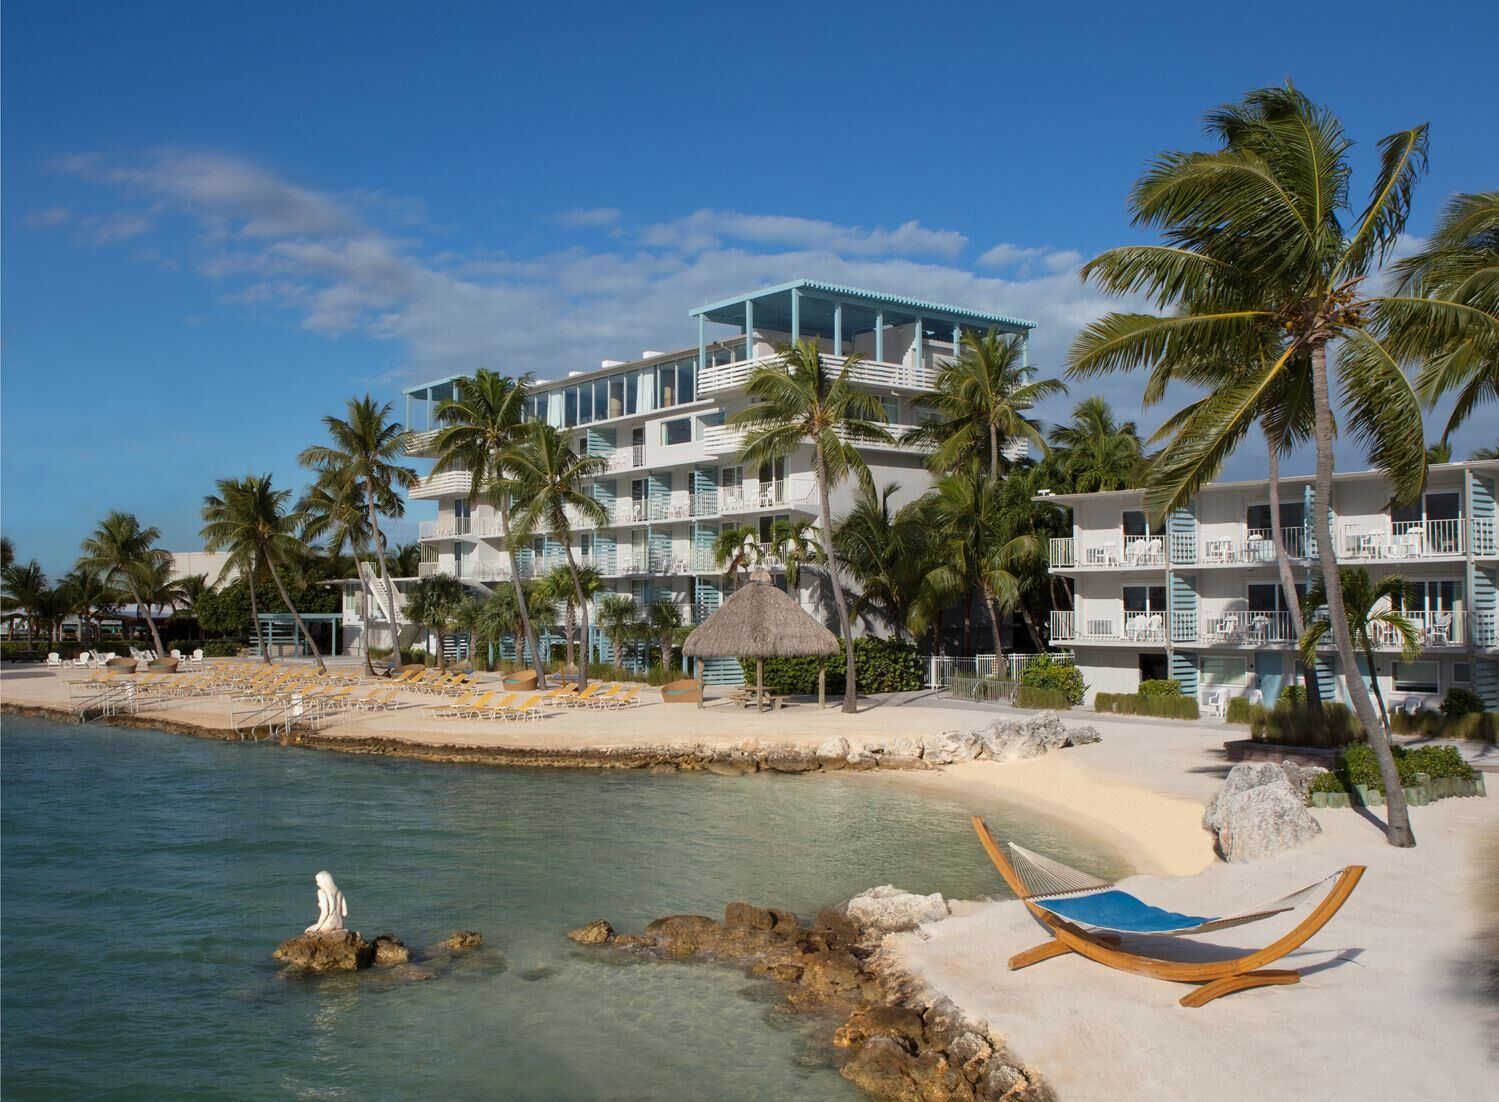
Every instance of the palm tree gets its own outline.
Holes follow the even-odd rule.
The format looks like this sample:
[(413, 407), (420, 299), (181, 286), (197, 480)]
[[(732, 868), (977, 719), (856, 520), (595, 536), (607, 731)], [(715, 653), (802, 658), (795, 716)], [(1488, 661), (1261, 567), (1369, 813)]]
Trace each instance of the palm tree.
[(1416, 382), (1423, 399), (1429, 406), (1452, 390), (1458, 393), (1444, 432), (1444, 440), (1483, 403), (1499, 401), (1499, 190), (1476, 194), (1457, 194), (1450, 199), (1424, 249), (1394, 266), (1398, 295), (1381, 302), (1377, 313), (1396, 355), (1424, 363)]
[(84, 625), (93, 625), (95, 641), (99, 637), (98, 620), (105, 611), (117, 607), (120, 602), (120, 593), (107, 583), (102, 573), (96, 570), (76, 567), (64, 579), (64, 584), (70, 589), (75, 611), (80, 618), (80, 642), (84, 641)]
[[(1374, 658), (1374, 633), (1383, 626), (1400, 639), (1403, 658), (1410, 662), (1421, 654), (1421, 639), (1416, 627), (1399, 609), (1411, 592), (1410, 584), (1401, 575), (1386, 575), (1374, 581), (1364, 568), (1341, 567), (1340, 572), (1349, 632), (1364, 657), (1382, 722), (1388, 725), (1388, 716), (1379, 685)], [(1304, 666), (1311, 668), (1316, 660), (1316, 650), (1330, 628), (1329, 620), (1323, 616), (1312, 620), (1300, 637), (1299, 645)], [(1319, 576), (1310, 585), (1307, 596), (1308, 608), (1319, 609), (1326, 605), (1327, 587)]]
[(1019, 592), (1015, 606), (1037, 651), (1046, 650), (1040, 623), (1061, 599), (1069, 597), (1064, 577), (1050, 572), (1042, 550), (1049, 538), (1071, 534), (1071, 525), (1062, 509), (1053, 503), (1039, 499), (1041, 490), (1049, 488), (1047, 475), (1041, 464), (1027, 461), (1015, 465), (999, 488), (999, 542), (1010, 547), (1009, 566), (1016, 579)]
[(60, 642), (62, 623), (74, 610), (72, 596), (65, 583), (42, 590), (36, 597), (35, 615), (39, 624), (43, 625), (47, 639), (52, 643)]
[(512, 589), (502, 588), (493, 591), (480, 607), (478, 616), (471, 628), (476, 639), (489, 643), (498, 641), (508, 636), (517, 641), (516, 656), (521, 657), (520, 642), (523, 638), (522, 620), (515, 593)]
[[(172, 561), (169, 557), (145, 567), (142, 573), (141, 593), (147, 603), (140, 610), (155, 634), (153, 608), (166, 609), (166, 617), (169, 621), (186, 595), (179, 579), (174, 577)], [(157, 657), (167, 657), (166, 652), (157, 649)]]
[(764, 550), (760, 543), (758, 530), (752, 525), (724, 526), (714, 541), (711, 549), (715, 563), (732, 585), (737, 586), (740, 574), (747, 576), (750, 568), (764, 560)]
[(1084, 399), (1074, 407), (1070, 423), (1054, 427), (1049, 435), (1054, 453), (1051, 460), (1064, 490), (1074, 493), (1106, 492), (1131, 488), (1138, 485), (1144, 466), (1144, 447), (1134, 421), (1118, 422), (1106, 399), (1096, 395)]
[(439, 404), (435, 416), (441, 427), (432, 444), (438, 455), (433, 472), (464, 471), (470, 473), (470, 498), (487, 497), (497, 509), (526, 645), (530, 649), (539, 687), (546, 687), (544, 664), (523, 594), (512, 521), (514, 491), (504, 459), (523, 443), (526, 433), (526, 406), (534, 379), (529, 373), (516, 380), (482, 368), (472, 377), (455, 380), (454, 397)]
[(417, 577), (421, 555), (420, 543), (414, 542), (407, 542), (399, 545), (392, 554), (387, 555), (386, 569), (394, 571), (397, 577), (408, 578)]
[(684, 618), (681, 606), (674, 601), (667, 599), (661, 599), (652, 603), (646, 610), (644, 629), (659, 642), (662, 668), (669, 673), (673, 668), (673, 649), (684, 626)]
[(827, 561), (819, 544), (819, 534), (815, 525), (804, 519), (780, 519), (773, 522), (770, 531), (770, 545), (783, 563), (788, 584), (793, 589), (798, 589), (801, 569), (805, 564), (818, 565)]
[(604, 596), (598, 607), (598, 624), (600, 632), (609, 640), (614, 666), (624, 668), (624, 644), (636, 628), (638, 621), (635, 603), (630, 597), (620, 594), (611, 594)]
[(154, 546), (161, 533), (154, 527), (143, 528), (133, 515), (112, 510), (82, 545), (83, 554), (78, 561), (78, 567), (100, 571), (108, 584), (126, 589), (145, 616), (156, 655), (166, 654), (154, 621), (150, 615), (143, 589), (154, 580), (155, 571), (163, 562), (170, 564), (170, 553)]
[(12, 565), (15, 559), (15, 553), (14, 544), (10, 537), (0, 537), (0, 570), (8, 568)]
[(1034, 536), (1009, 536), (1004, 529), (1004, 503), (1000, 488), (976, 462), (964, 470), (942, 477), (927, 497), (927, 508), (936, 545), (935, 587), (942, 592), (978, 593), (989, 616), (993, 630), (996, 656), (1004, 657), (1001, 612), (1015, 608), (1021, 597), (1020, 581), (1013, 569), (1018, 562), (1037, 556)]
[[(552, 425), (530, 421), (523, 443), (502, 457), (503, 468), (510, 473), (510, 490), (517, 505), (512, 521), (514, 539), (522, 542), (547, 529), (562, 543), (576, 603), (581, 613), (582, 635), (586, 649), (589, 630), (589, 611), (572, 545), (572, 516), (576, 514), (585, 525), (602, 526), (609, 520), (606, 510), (586, 490), (584, 484), (604, 471), (607, 463), (602, 457), (578, 455)], [(587, 661), (579, 664), (579, 690), (587, 686)]]
[[(310, 486), (297, 506), (297, 511), (304, 519), (303, 538), (309, 542), (322, 541), (329, 557), (338, 558), (346, 549), (356, 557), (355, 573), (359, 583), (363, 607), (367, 609), (374, 605), (373, 594), (365, 573), (357, 568), (357, 558), (362, 553), (370, 553), (374, 537), (359, 485), (348, 481), (336, 482), (330, 479), (322, 479)], [(373, 677), (375, 672), (370, 651), (370, 636), (367, 628), (360, 634), (366, 675)]]
[(436, 657), (438, 669), (446, 669), (446, 638), (467, 599), (467, 591), (458, 579), (448, 574), (433, 574), (418, 580), (407, 593), (406, 612), (416, 622), (436, 635)]
[[(602, 577), (596, 569), (587, 566), (576, 568), (576, 586), (572, 571), (566, 566), (559, 566), (542, 577), (541, 584), (553, 604), (560, 605), (563, 611), (563, 624), (566, 652), (566, 663), (570, 667), (575, 664), (574, 641), (576, 637), (579, 602), (577, 594), (581, 592), (584, 601), (591, 600), (603, 587)], [(589, 647), (586, 637), (582, 642), (586, 660)]]
[(1470, 460), (1488, 460), (1499, 459), (1499, 445), (1476, 449), (1470, 455)]
[(936, 447), (929, 459), (929, 467), (935, 472), (951, 472), (987, 455), (989, 477), (998, 478), (1002, 472), (1004, 446), (1013, 441), (1029, 441), (1044, 452), (1046, 445), (1039, 422), (1026, 415), (1038, 402), (1067, 390), (1059, 380), (1034, 380), (1024, 364), (1024, 337), (967, 331), (962, 334), (958, 359), (941, 362), (934, 388), (936, 392), (931, 415), (905, 436), (905, 442), (930, 444)]
[(295, 566), (308, 550), (297, 534), (303, 526), (303, 518), (286, 510), (292, 491), (272, 488), (271, 476), (248, 475), (240, 480), (222, 479), (217, 481), (218, 494), (205, 496), (202, 512), (204, 523), (201, 533), (206, 551), (228, 551), (225, 570), (238, 566), (250, 584), (251, 610), (262, 655), (269, 661), (269, 649), (261, 639), (254, 586), (255, 571), (265, 568), (321, 672), (327, 670), (321, 652), (286, 589), (280, 566)]
[(392, 403), (378, 404), (369, 394), (347, 400), (347, 420), (328, 415), (322, 420), (329, 433), (330, 445), (308, 447), (298, 456), (300, 464), (318, 473), (318, 482), (335, 500), (363, 500), (368, 518), (370, 544), (380, 570), (390, 608), (386, 610), (390, 619), (393, 651), (399, 650), (399, 614), (394, 586), (388, 569), (385, 543), (379, 522), (380, 516), (399, 518), (405, 514), (403, 492), (418, 486), (419, 480), (414, 470), (396, 461), (404, 452), (406, 433), (401, 423), (391, 420)]
[(836, 566), (855, 581), (860, 591), (851, 608), (856, 617), (872, 613), (884, 622), (897, 640), (905, 640), (912, 606), (919, 593), (923, 577), (929, 572), (928, 553), (930, 541), (920, 506), (912, 504), (893, 511), (889, 501), (901, 488), (894, 482), (877, 491), (872, 482), (862, 482), (851, 510), (835, 520), (833, 542)]
[[(856, 353), (847, 357), (836, 375), (829, 371), (814, 342), (781, 347), (778, 362), (754, 367), (745, 389), (753, 405), (732, 417), (731, 423), (746, 430), (743, 462), (760, 465), (789, 457), (801, 447), (809, 444), (819, 493), (820, 535), (825, 562), (833, 562), (830, 492), (851, 472), (868, 472), (856, 444), (892, 441), (892, 436), (883, 426), (885, 409), (874, 395), (853, 389), (848, 374), (862, 359)], [(843, 712), (857, 712), (856, 674), (852, 630), (845, 593), (836, 569), (828, 573), (844, 645), (847, 672)]]
[[(1192, 432), (1173, 443), (1171, 463), (1153, 474), (1146, 493), (1147, 510), (1157, 517), (1190, 496), (1252, 424), (1267, 417), (1266, 394), (1311, 389), (1316, 453), (1316, 531), (1333, 639), (1344, 670), (1354, 669), (1356, 655), (1343, 601), (1330, 516), (1335, 430), (1330, 394), (1332, 375), (1337, 375), (1348, 406), (1345, 423), (1391, 480), (1397, 503), (1417, 496), (1427, 475), (1419, 400), (1401, 370), (1402, 349), (1420, 345), (1417, 335), (1451, 332), (1452, 304), (1414, 297), (1395, 300), (1366, 296), (1363, 286), (1404, 230), (1415, 185), (1426, 166), (1426, 126), (1396, 132), (1380, 141), (1381, 163), (1368, 205), (1347, 224), (1350, 144), (1335, 117), (1289, 87), (1257, 91), (1208, 115), (1208, 128), (1222, 143), (1214, 152), (1161, 154), (1138, 183), (1131, 197), (1136, 225), (1161, 227), (1168, 244), (1114, 249), (1086, 265), (1082, 273), (1112, 292), (1146, 292), (1170, 312), (1111, 314), (1084, 329), (1069, 355), (1073, 372), (1084, 375), (1153, 365), (1147, 399), (1173, 378), (1191, 379), (1200, 366), (1216, 381), (1223, 361), (1237, 358), (1244, 369), (1236, 383), (1217, 390), (1193, 417)], [(1388, 737), (1370, 737), (1390, 797), (1387, 838), (1395, 846), (1415, 844)], [(1366, 731), (1382, 729), (1374, 703), (1361, 678), (1348, 677), (1350, 698)], [(1393, 328), (1403, 342), (1385, 342), (1380, 334)]]
[(25, 564), (12, 563), (3, 568), (3, 596), (5, 601), (25, 613), (28, 623), (27, 641), (29, 646), (36, 627), (41, 621), (43, 608), (51, 585), (38, 561), (34, 559)]

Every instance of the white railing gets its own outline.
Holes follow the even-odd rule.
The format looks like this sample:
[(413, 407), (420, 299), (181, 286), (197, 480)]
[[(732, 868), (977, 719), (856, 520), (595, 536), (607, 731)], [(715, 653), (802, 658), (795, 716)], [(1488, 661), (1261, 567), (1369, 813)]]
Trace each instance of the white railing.
[(1203, 616), (1198, 641), (1210, 645), (1247, 646), (1276, 645), (1295, 645), (1298, 641), (1291, 612), (1280, 612), (1239, 610), (1220, 614)]
[(1080, 568), (1127, 568), (1165, 566), (1165, 538), (1161, 536), (1117, 536), (1082, 547), (1076, 558), (1075, 565)]
[(404, 453), (411, 456), (421, 456), (428, 452), (440, 430), (433, 429), (424, 431), (411, 431), (407, 432), (402, 442)]
[[(933, 367), (912, 365), (861, 359), (849, 370), (848, 379), (852, 384), (886, 389), (901, 389), (927, 391), (935, 389), (937, 372)], [(763, 356), (753, 359), (706, 367), (697, 374), (697, 394), (702, 395), (743, 388), (755, 368), (780, 363), (779, 356)], [(840, 371), (847, 360), (845, 356), (823, 355), (823, 364), (833, 372)]]
[(1053, 567), (1072, 567), (1074, 563), (1074, 538), (1050, 538), (1049, 543), (1048, 564)]
[(607, 462), (607, 471), (611, 473), (639, 469), (646, 467), (645, 445), (641, 444), (615, 448), (612, 452), (602, 453)]
[(760, 482), (747, 482), (737, 491), (719, 491), (719, 511), (724, 514), (753, 512), (759, 510), (794, 507), (810, 509), (816, 500), (816, 483), (812, 477), (793, 477), (788, 479)]
[(452, 496), (466, 496), (472, 488), (472, 475), (465, 471), (451, 471), (426, 477), (408, 492), (408, 498), (413, 500), (430, 499)]
[(730, 454), (736, 454), (742, 450), (744, 442), (744, 433), (742, 429), (726, 425), (714, 425), (703, 427), (701, 443), (705, 452), (711, 456)]
[[(508, 562), (495, 562), (466, 560), (457, 564), (450, 562), (421, 562), (418, 566), (418, 577), (425, 577), (441, 574), (451, 575), (463, 581), (484, 582), (482, 583), (510, 581), (511, 575)], [(531, 576), (528, 566), (524, 561), (519, 572), (522, 579)]]
[[(1415, 629), (1421, 647), (1432, 647), (1465, 646), (1468, 640), (1468, 615), (1466, 611), (1437, 611), (1413, 610), (1400, 613)], [(1375, 646), (1382, 649), (1402, 649), (1404, 645), (1403, 636), (1391, 625), (1377, 622), (1370, 625), (1370, 634)]]
[(419, 527), (419, 539), (452, 538), (469, 535), (474, 532), (473, 518), (454, 518), (450, 517), (432, 521), (421, 521)]
[(1402, 560), (1457, 556), (1467, 553), (1469, 525), (1465, 519), (1392, 522), (1388, 528), (1344, 524), (1340, 527), (1338, 552), (1341, 559), (1356, 561)]
[(1073, 611), (1060, 611), (1051, 614), (1051, 641), (1115, 641), (1164, 643), (1166, 638), (1166, 617), (1164, 613), (1125, 613), (1122, 620), (1116, 615), (1097, 616)]

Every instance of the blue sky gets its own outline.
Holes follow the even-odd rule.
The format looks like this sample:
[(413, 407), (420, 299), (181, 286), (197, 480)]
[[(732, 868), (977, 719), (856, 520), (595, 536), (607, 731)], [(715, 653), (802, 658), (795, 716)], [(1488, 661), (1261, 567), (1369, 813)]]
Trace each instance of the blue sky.
[[(1197, 148), (1205, 109), (1288, 77), (1340, 113), (1366, 165), (1379, 136), (1422, 120), (1432, 123), (1432, 162), (1409, 228), (1419, 238), (1449, 193), (1499, 185), (1495, 20), (1481, 3), (1251, 5), (1069, 3), (1045, 12), (1009, 4), (634, 5), (57, 3), (11, 0), (3, 9), (4, 369), (0, 384), (0, 523), (23, 555), (63, 572), (86, 531), (111, 507), (134, 511), (176, 550), (197, 547), (198, 507), (214, 478), (258, 471), (300, 485), (295, 453), (321, 435), (319, 418), (366, 389), (396, 402), (406, 382), (484, 366), (554, 377), (599, 361), (695, 343), (690, 306), (801, 275), (1017, 313), (1040, 322), (1033, 362), (1054, 366), (1077, 328), (1110, 306), (1075, 278), (1079, 259), (1131, 239), (1123, 198), (1145, 159), (1162, 148)], [(1165, 411), (1140, 409), (1135, 379), (1075, 385), (1070, 401), (1099, 389), (1149, 428)], [(1487, 417), (1457, 440), (1460, 455), (1496, 436)], [(1262, 458), (1246, 448), (1231, 473), (1254, 475)], [(417, 502), (406, 533), (431, 507)]]

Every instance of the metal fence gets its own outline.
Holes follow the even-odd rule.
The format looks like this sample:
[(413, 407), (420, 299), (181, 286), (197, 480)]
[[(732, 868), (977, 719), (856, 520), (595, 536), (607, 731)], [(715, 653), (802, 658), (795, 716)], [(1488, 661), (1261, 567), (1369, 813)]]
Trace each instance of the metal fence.
[[(928, 655), (928, 687), (935, 689), (950, 688), (957, 692), (952, 683), (955, 679), (1009, 683), (1018, 683), (1026, 666), (1042, 655), (1017, 653), (1005, 655), (1002, 659), (995, 655), (957, 656)], [(1074, 663), (1074, 655), (1071, 650), (1044, 652), (1052, 661), (1069, 665)]]

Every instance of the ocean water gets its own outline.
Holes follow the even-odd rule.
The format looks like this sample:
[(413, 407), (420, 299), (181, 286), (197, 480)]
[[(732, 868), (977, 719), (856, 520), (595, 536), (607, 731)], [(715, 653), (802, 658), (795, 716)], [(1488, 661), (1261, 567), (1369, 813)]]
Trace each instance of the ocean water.
[[(671, 775), (573, 770), (514, 770), (396, 761), (7, 717), (0, 734), (3, 924), (3, 1088), (6, 1099), (548, 1099), (846, 1099), (860, 1096), (829, 1065), (818, 1021), (775, 1011), (776, 989), (731, 967), (700, 963), (623, 964), (567, 942), (565, 931), (598, 916), (627, 931), (666, 913), (719, 913), (730, 899), (788, 907), (805, 916), (877, 883), (966, 897), (1003, 892), (966, 823), (976, 809), (1017, 839), (1108, 876), (1122, 871), (1117, 860), (1001, 804), (974, 808), (860, 778)], [(370, 937), (389, 930), (418, 948), (463, 927), (483, 931), (487, 948), (426, 982), (400, 982), (382, 974), (286, 978), (269, 956), (277, 943), (316, 918), (314, 872), (328, 868), (349, 900), (349, 925)]]

